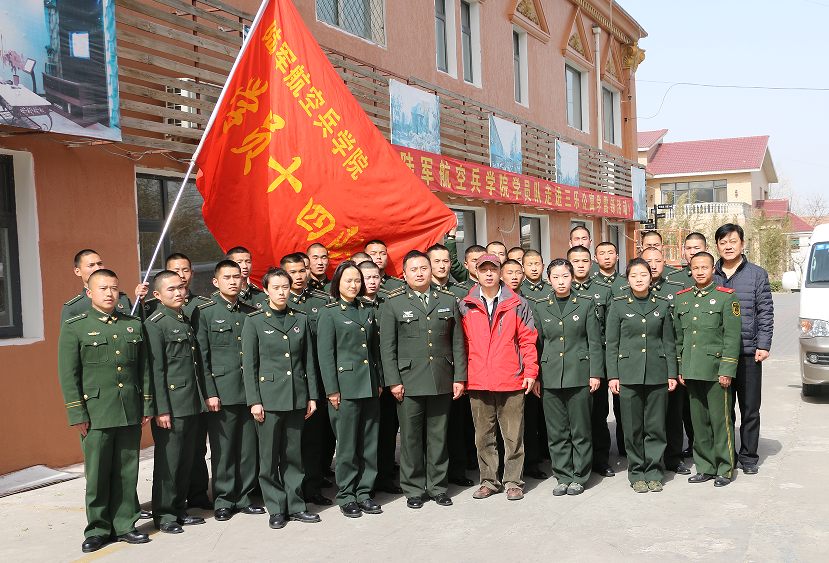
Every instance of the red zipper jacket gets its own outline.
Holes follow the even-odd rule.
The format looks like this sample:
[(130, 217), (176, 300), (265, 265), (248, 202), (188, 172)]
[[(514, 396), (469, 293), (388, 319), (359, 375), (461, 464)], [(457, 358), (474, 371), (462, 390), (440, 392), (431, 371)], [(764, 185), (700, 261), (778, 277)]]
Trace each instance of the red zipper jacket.
[(536, 344), (537, 335), (531, 310), (526, 300), (517, 295), (501, 282), (501, 296), (493, 314), (493, 319), (490, 326), (486, 306), (481, 297), (481, 287), (477, 284), (467, 297), (461, 300), (459, 305), (468, 353), (468, 375), (467, 390), (514, 391), (522, 389), (524, 378), (537, 379), (538, 367)]

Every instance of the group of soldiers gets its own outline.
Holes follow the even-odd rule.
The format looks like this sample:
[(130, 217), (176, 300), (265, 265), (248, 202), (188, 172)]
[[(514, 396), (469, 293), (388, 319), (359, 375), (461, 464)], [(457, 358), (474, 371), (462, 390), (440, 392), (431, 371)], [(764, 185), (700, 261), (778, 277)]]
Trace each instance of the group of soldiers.
[[(80, 431), (87, 478), (84, 552), (95, 551), (111, 540), (145, 544), (150, 539), (134, 527), (138, 518), (150, 518), (162, 533), (180, 533), (205, 519), (187, 513), (187, 508), (213, 509), (215, 520), (228, 521), (235, 514), (269, 514), (269, 527), (282, 529), (288, 521), (320, 522), (306, 505), (332, 505), (322, 490), (337, 485), (336, 503), (347, 518), (383, 512), (374, 493), (405, 494), (409, 508), (417, 509), (430, 500), (449, 507), (448, 484), (472, 486), (464, 471), (481, 468), (481, 486), (473, 497), (486, 498), (505, 485), (510, 501), (523, 498), (521, 474), (546, 480), (538, 464), (550, 458), (558, 495), (582, 493), (591, 471), (611, 478), (608, 388), (612, 393), (619, 453), (628, 457), (631, 485), (636, 492), (662, 491), (663, 468), (686, 475), (684, 440), (686, 433), (699, 471), (688, 481), (727, 485), (735, 467), (731, 388), (740, 348), (740, 305), (732, 291), (713, 284), (714, 262), (703, 235), (694, 232), (684, 241), (685, 268), (666, 266), (659, 232), (644, 234), (641, 255), (629, 263), (626, 275), (617, 273), (618, 249), (607, 241), (592, 247), (588, 230), (577, 226), (570, 234), (570, 251), (545, 268), (540, 252), (494, 243), (468, 246), (461, 264), (452, 230), (441, 244), (405, 255), (403, 280), (387, 275), (387, 246), (377, 239), (337, 267), (330, 280), (328, 251), (320, 243), (286, 256), (262, 278), (261, 290), (251, 279), (251, 252), (233, 247), (214, 269), (212, 296), (196, 296), (188, 291), (195, 273), (185, 254), (169, 255), (165, 269), (135, 289), (138, 317), (130, 314), (132, 304), (98, 254), (89, 248), (75, 256), (75, 270), (85, 289), (64, 305), (59, 347), (59, 375), (70, 423)], [(509, 296), (532, 312), (523, 322), (521, 349), (530, 341), (534, 349), (520, 360), (520, 436), (503, 420), (501, 407), (483, 430), (480, 390), (493, 391), (472, 369), (472, 300), (484, 305), (492, 331), (494, 307)], [(151, 513), (140, 509), (136, 490), (141, 428), (150, 423), (155, 445)], [(397, 433), (400, 437), (399, 487), (395, 482)], [(205, 457), (209, 438), (212, 481), (211, 496)], [(261, 494), (265, 509), (254, 503)]]

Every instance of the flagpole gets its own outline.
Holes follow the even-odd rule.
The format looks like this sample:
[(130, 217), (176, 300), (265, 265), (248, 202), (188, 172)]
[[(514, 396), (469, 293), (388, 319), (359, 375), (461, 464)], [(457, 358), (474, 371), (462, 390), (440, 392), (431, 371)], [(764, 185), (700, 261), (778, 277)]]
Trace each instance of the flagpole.
[[(171, 207), (163, 228), (144, 277), (141, 283), (146, 283), (153, 265), (157, 257), (171, 223), (172, 218), (178, 206), (184, 190), (195, 166), (196, 160), (202, 148), (204, 140), (212, 127), (222, 102), (226, 94), (228, 86), (236, 71), (238, 65), (262, 17), (265, 8), (271, 0), (263, 0), (253, 21), (249, 32), (232, 66), (224, 86), (221, 91), (196, 150), (192, 157), (186, 173)], [(129, 314), (133, 315), (138, 305), (137, 298)]]

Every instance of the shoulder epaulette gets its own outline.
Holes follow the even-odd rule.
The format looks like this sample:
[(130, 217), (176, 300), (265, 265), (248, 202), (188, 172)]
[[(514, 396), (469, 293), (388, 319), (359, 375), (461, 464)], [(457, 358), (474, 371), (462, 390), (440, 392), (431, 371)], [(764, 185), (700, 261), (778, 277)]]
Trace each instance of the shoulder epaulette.
[(247, 308), (259, 311), (256, 307), (245, 302), (241, 300), (237, 301), (238, 305), (239, 303), (240, 308)]
[(308, 314), (304, 311), (299, 309), (291, 308), (289, 306), (289, 308), (291, 312), (300, 313), (304, 315), (306, 315)]
[(332, 302), (334, 303), (329, 303), (324, 306), (327, 308), (329, 308), (337, 306), (339, 304), (336, 302)]
[(212, 300), (209, 298), (197, 295), (193, 297), (194, 300), (198, 299), (206, 302)]
[(149, 320), (153, 322), (157, 322), (162, 316), (163, 318), (163, 312), (159, 312), (157, 313), (149, 319)]
[(685, 285), (680, 282), (674, 281), (666, 278), (666, 279), (663, 280), (664, 283), (669, 284), (683, 286), (681, 285)]
[(128, 296), (128, 294), (124, 292), (120, 291), (122, 292), (119, 292), (119, 296), (129, 297)]
[(607, 288), (612, 288), (612, 286), (604, 281), (598, 278), (599, 277), (594, 277), (592, 281), (598, 285), (599, 285), (603, 286)]
[(216, 302), (212, 300), (208, 300), (208, 302), (202, 304), (197, 306), (198, 309), (201, 309), (209, 307), (216, 304)]
[(652, 296), (658, 299), (670, 302), (671, 300), (666, 297), (656, 294), (652, 294)]
[(216, 290), (210, 294), (212, 295), (210, 296), (214, 296), (218, 294), (219, 294), (219, 290), (218, 289)]
[(630, 284), (626, 284), (628, 285), (621, 286), (619, 289), (620, 291), (622, 290), (626, 290), (630, 289)]
[(629, 295), (627, 294), (622, 294), (624, 295), (620, 295), (613, 298), (614, 301), (619, 300), (625, 299), (629, 299)]
[(734, 293), (734, 289), (727, 288), (719, 286), (715, 288), (716, 289), (723, 292), (731, 294), (732, 293)]
[(256, 310), (248, 314), (247, 316), (250, 317), (260, 314), (263, 312), (261, 309), (256, 309)]
[(387, 293), (385, 297), (387, 298), (398, 297), (396, 296), (402, 295), (406, 293), (406, 291), (404, 287), (399, 287)]
[(311, 290), (308, 290), (309, 295), (327, 300), (330, 296), (329, 295), (319, 291), (313, 289), (309, 289)]
[(84, 313), (73, 317), (72, 317), (63, 322), (68, 323), (72, 323), (78, 320), (86, 317), (87, 315), (88, 314)]
[(675, 294), (678, 295), (679, 295), (686, 292), (694, 288), (687, 288), (685, 289), (680, 291)]
[(68, 301), (63, 304), (65, 305), (71, 305), (73, 304), (83, 297), (83, 294), (79, 294), (77, 295)]
[(454, 298), (455, 296), (456, 298), (455, 294), (450, 291), (442, 289), (437, 290), (441, 293), (448, 295)]
[(581, 293), (576, 293), (577, 296), (585, 299), (589, 299), (590, 301), (594, 301), (594, 296)]

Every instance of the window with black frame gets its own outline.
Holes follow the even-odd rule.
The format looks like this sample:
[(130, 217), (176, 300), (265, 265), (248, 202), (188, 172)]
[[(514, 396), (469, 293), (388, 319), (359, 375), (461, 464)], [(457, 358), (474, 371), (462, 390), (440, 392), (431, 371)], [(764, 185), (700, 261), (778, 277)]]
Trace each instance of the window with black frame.
[(176, 178), (143, 174), (138, 174), (136, 184), (139, 232), (139, 258), (142, 277), (149, 267), (153, 274), (163, 269), (166, 256), (173, 253), (183, 253), (190, 258), (195, 275), (190, 289), (193, 294), (209, 296), (215, 289), (212, 284), (213, 272), (216, 263), (224, 258), (224, 253), (204, 223), (201, 211), (203, 199), (194, 181), (188, 181), (156, 261), (151, 266), (149, 262), (163, 229), (165, 219), (181, 185), (181, 179)]
[(22, 311), (19, 263), (19, 255), (13, 167), (13, 157), (8, 155), (0, 155), (0, 338), (16, 338), (23, 337)]

